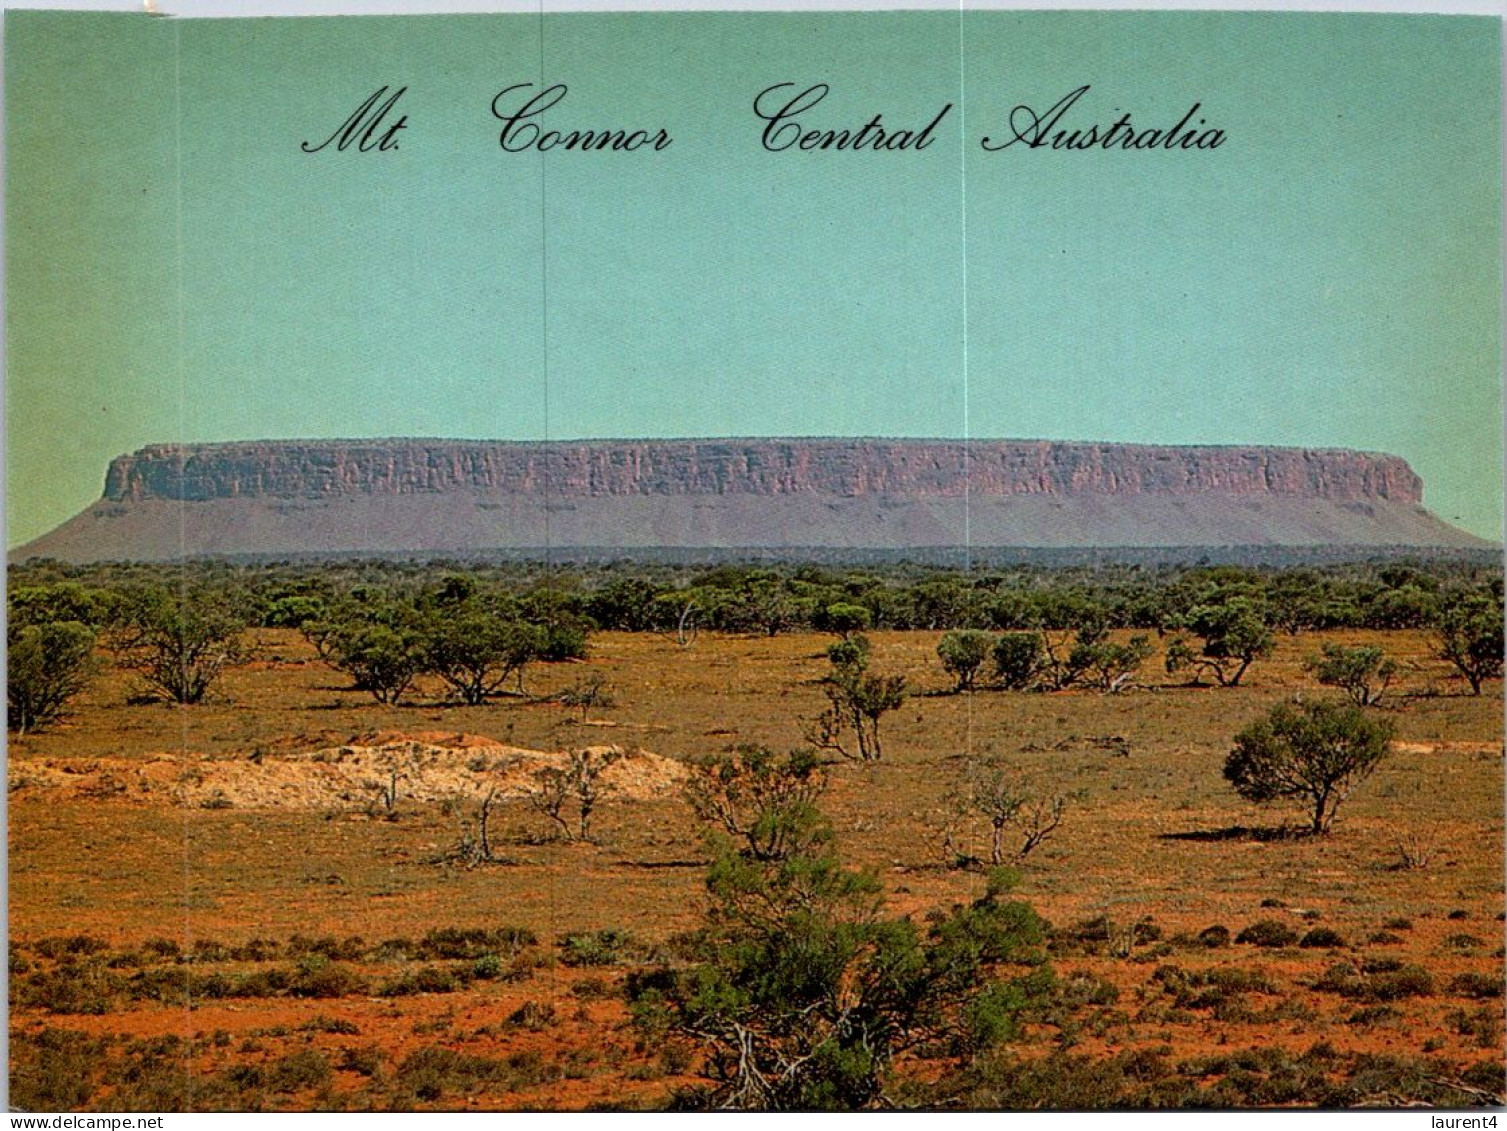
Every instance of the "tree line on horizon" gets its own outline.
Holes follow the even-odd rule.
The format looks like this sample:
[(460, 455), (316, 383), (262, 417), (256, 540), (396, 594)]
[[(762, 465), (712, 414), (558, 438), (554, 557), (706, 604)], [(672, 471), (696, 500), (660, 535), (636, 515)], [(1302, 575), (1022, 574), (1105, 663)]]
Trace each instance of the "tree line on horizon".
[[(1153, 649), (1145, 632), (1116, 641), (1112, 629), (1145, 630), (1166, 637), (1166, 669), (1237, 686), (1249, 665), (1271, 653), (1277, 633), (1339, 628), (1431, 630), (1437, 650), (1477, 692), (1502, 671), (1502, 571), (1444, 561), (1262, 570), (1231, 566), (998, 571), (777, 569), (743, 566), (666, 570), (662, 567), (551, 570), (536, 564), (464, 570), (452, 564), (362, 563), (76, 567), (43, 562), (12, 571), (8, 596), (10, 729), (27, 730), (52, 719), (87, 680), (99, 641), (156, 696), (186, 705), (200, 701), (225, 669), (244, 659), (240, 636), (252, 627), (298, 629), (325, 660), (382, 703), (396, 702), (421, 675), (436, 676), (456, 701), (478, 706), (535, 663), (581, 658), (591, 631), (654, 632), (688, 648), (702, 631), (770, 636), (791, 632), (828, 632), (840, 638), (831, 682), (852, 685), (842, 708), (856, 725), (855, 704), (898, 699), (852, 653), (876, 630), (942, 630), (938, 656), (961, 692), (974, 689), (991, 660), (994, 683), (1008, 689), (1060, 690), (1076, 685), (1113, 693), (1126, 686)], [(1313, 661), (1321, 680), (1366, 699), (1390, 678), (1391, 662), (1373, 650), (1348, 650)]]

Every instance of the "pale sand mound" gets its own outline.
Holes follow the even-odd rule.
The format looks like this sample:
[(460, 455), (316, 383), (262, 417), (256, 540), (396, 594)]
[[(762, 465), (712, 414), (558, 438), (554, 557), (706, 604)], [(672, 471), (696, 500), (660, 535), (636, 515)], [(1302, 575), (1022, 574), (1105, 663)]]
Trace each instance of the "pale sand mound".
[(1481, 754), (1504, 753), (1503, 744), (1494, 742), (1460, 741), (1426, 742), (1394, 741), (1392, 748), (1395, 753), (1404, 754), (1439, 754), (1448, 753)]
[[(343, 743), (310, 747), (302, 736), (276, 740), (246, 755), (210, 758), (195, 754), (161, 756), (144, 761), (119, 759), (43, 759), (12, 761), (7, 768), (11, 796), (48, 795), (48, 800), (113, 800), (212, 808), (219, 807), (311, 811), (377, 805), (395, 782), (399, 800), (438, 801), (447, 798), (479, 798), (495, 788), (498, 798), (517, 797), (529, 791), (539, 770), (565, 767), (570, 755), (509, 746), (482, 735), (439, 732), (381, 732), (352, 736)], [(644, 800), (671, 795), (687, 773), (683, 764), (648, 752), (604, 746), (586, 747), (598, 757), (614, 752), (620, 757), (602, 773), (609, 797), (622, 800)]]

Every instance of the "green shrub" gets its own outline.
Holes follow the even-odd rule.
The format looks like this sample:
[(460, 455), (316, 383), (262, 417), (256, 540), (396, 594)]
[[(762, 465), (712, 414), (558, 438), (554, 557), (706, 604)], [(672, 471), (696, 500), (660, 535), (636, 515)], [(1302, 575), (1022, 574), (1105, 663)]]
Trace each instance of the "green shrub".
[(1498, 1010), (1493, 1008), (1483, 1008), (1467, 1013), (1462, 1010), (1453, 1010), (1445, 1018), (1457, 1034), (1463, 1036), (1473, 1038), (1478, 1048), (1487, 1049), (1500, 1049), (1502, 1044), (1503, 1028), (1502, 1021)]
[(1223, 966), (1192, 972), (1171, 964), (1156, 968), (1151, 981), (1161, 984), (1165, 993), (1172, 995), (1176, 1008), (1187, 1010), (1214, 1010), (1217, 1020), (1248, 1020), (1248, 1013), (1243, 1004), (1245, 994), (1275, 995), (1278, 991), (1275, 986), (1261, 971), (1237, 967)]
[(499, 1079), (503, 1074), (503, 1064), (493, 1059), (465, 1054), (440, 1046), (431, 1045), (414, 1051), (400, 1063), (394, 1077), (394, 1086), (398, 1091), (411, 1094), (421, 1101), (433, 1102), (452, 1092), (472, 1090), (482, 1084)]
[(383, 1058), (380, 1048), (374, 1044), (359, 1046), (347, 1046), (342, 1048), (338, 1068), (342, 1071), (351, 1071), (367, 1078), (380, 1074)]
[(605, 928), (599, 930), (568, 935), (560, 943), (562, 950), (561, 961), (564, 965), (572, 967), (609, 966), (625, 960), (636, 944), (629, 933), (613, 928)]
[(1135, 635), (1126, 644), (1117, 644), (1107, 640), (1076, 644), (1070, 653), (1067, 661), (1068, 667), (1084, 683), (1106, 693), (1114, 693), (1123, 689), (1154, 650), (1145, 635)]
[(1089, 1006), (1109, 1006), (1119, 1001), (1119, 991), (1115, 984), (1082, 972), (1059, 979), (1053, 985), (1053, 1000), (1055, 1004), (1074, 1010)]
[(286, 968), (275, 967), (250, 973), (244, 976), (236, 986), (233, 995), (240, 998), (259, 998), (275, 996), (286, 991), (294, 980), (295, 972)]
[(379, 996), (388, 997), (405, 996), (422, 993), (450, 993), (465, 988), (469, 981), (465, 974), (451, 968), (430, 966), (425, 965), (417, 970), (406, 971), (399, 977), (383, 984), (377, 991)]
[(72, 958), (85, 957), (99, 953), (108, 949), (108, 943), (95, 937), (85, 934), (44, 938), (34, 944), (32, 949), (41, 957), (56, 961)]
[(1300, 940), (1296, 930), (1287, 924), (1276, 920), (1261, 920), (1246, 927), (1235, 938), (1236, 944), (1246, 944), (1270, 948), (1292, 946)]
[(1503, 615), (1500, 591), (1453, 594), (1443, 602), (1435, 626), (1438, 657), (1451, 663), (1470, 685), (1473, 694), (1479, 695), (1485, 680), (1501, 677), (1503, 669)]
[(380, 704), (396, 704), (426, 666), (424, 643), (417, 629), (409, 625), (392, 625), (355, 620), (334, 626), (324, 639), (323, 653), (331, 665), (351, 677), (354, 689), (369, 692)]
[(245, 943), (230, 949), (230, 959), (239, 962), (265, 962), (277, 958), (281, 951), (280, 943), (271, 939), (253, 938)]
[(217, 940), (209, 939), (199, 939), (194, 942), (189, 961), (201, 963), (217, 963), (226, 961), (230, 955), (229, 948)]
[(586, 659), (588, 654), (588, 636), (585, 629), (576, 625), (556, 624), (545, 627), (544, 639), (539, 652), (539, 660), (548, 663), (556, 663)]
[(1349, 963), (1343, 963), (1332, 966), (1314, 984), (1315, 989), (1334, 992), (1351, 999), (1373, 1002), (1388, 1002), (1423, 996), (1432, 996), (1436, 989), (1432, 977), (1423, 967), (1399, 963), (1387, 963), (1378, 969), (1375, 965), (1364, 966), (1361, 972)]
[[(708, 1052), (701, 1069), (711, 1086), (681, 1095), (686, 1106), (816, 1110), (856, 1110), (882, 1103), (893, 1057), (906, 1044), (922, 1043), (968, 1058), (1019, 1035), (1025, 1015), (1046, 1005), (1053, 981), (1041, 955), (1045, 926), (1028, 905), (1003, 899), (1010, 877), (1004, 868), (990, 873), (985, 895), (975, 903), (933, 916), (925, 935), (911, 920), (880, 918), (877, 883), (871, 874), (846, 869), (824, 844), (782, 861), (758, 861), (729, 850), (716, 857), (706, 879), (712, 902), (703, 927), (686, 942), (695, 964), (629, 981), (634, 1021), (648, 1033), (700, 1041)], [(1000, 976), (1023, 964), (1032, 971), (1006, 980)]]
[(872, 626), (872, 614), (866, 607), (849, 603), (837, 602), (821, 608), (814, 619), (814, 626), (820, 631), (849, 636), (867, 631)]
[(1448, 991), (1451, 995), (1478, 999), (1497, 998), (1504, 996), (1504, 981), (1500, 975), (1490, 975), (1471, 972), (1465, 972), (1454, 977), (1448, 985)]
[(1444, 938), (1443, 945), (1448, 948), (1459, 950), (1472, 950), (1482, 948), (1487, 944), (1481, 938), (1467, 933), (1457, 933)]
[(556, 1010), (552, 1004), (526, 1001), (506, 1019), (506, 1023), (512, 1028), (523, 1028), (537, 1032), (554, 1025), (557, 1019)]
[(1220, 925), (1213, 925), (1199, 932), (1196, 940), (1203, 946), (1211, 949), (1227, 946), (1231, 940), (1231, 934), (1227, 927)]
[(509, 1090), (532, 1087), (559, 1080), (563, 1074), (560, 1066), (546, 1061), (538, 1049), (527, 1049), (507, 1055), (503, 1063), (504, 1073), (503, 1086)]
[(261, 622), (265, 627), (301, 629), (307, 622), (323, 620), (327, 615), (326, 605), (318, 597), (298, 596), (285, 596), (272, 602), (263, 615)]
[(1275, 638), (1266, 620), (1266, 612), (1257, 601), (1238, 595), (1221, 595), (1214, 602), (1192, 608), (1183, 620), (1186, 627), (1203, 639), (1202, 647), (1196, 650), (1182, 636), (1174, 637), (1166, 652), (1166, 668), (1170, 674), (1189, 668), (1195, 673), (1195, 679), (1202, 673), (1212, 674), (1221, 686), (1237, 686), (1252, 663), (1271, 654), (1275, 646)]
[(541, 627), (504, 616), (473, 599), (451, 604), (430, 614), (423, 622), (419, 637), (423, 669), (436, 675), (467, 705), (481, 705), (509, 681), (535, 659), (568, 659), (585, 650), (584, 633), (574, 647), (567, 647), (563, 637), (555, 637), (559, 649), (549, 655), (550, 634)]
[(1316, 927), (1305, 933), (1297, 944), (1303, 948), (1337, 948), (1346, 946), (1344, 938), (1335, 930), (1325, 927)]
[[(351, 936), (340, 940), (332, 936), (311, 938), (298, 934), (289, 937), (286, 947), (287, 956), (296, 958), (308, 955), (316, 955), (332, 960), (359, 961), (367, 951), (365, 940), (358, 936)], [(237, 951), (233, 950), (229, 952), (233, 956)]]
[(143, 943), (141, 949), (146, 953), (158, 959), (176, 959), (181, 956), (181, 947), (176, 941), (162, 937), (155, 937)]
[(111, 1011), (127, 987), (126, 981), (97, 959), (80, 962), (64, 962), (50, 970), (38, 971), (12, 985), (13, 1002), (22, 1007), (43, 1009), (60, 1014), (103, 1014)]
[(287, 986), (287, 992), (295, 997), (324, 998), (333, 998), (363, 993), (367, 991), (367, 982), (360, 974), (345, 965), (330, 961), (322, 956), (311, 956), (301, 961)]
[(353, 1022), (340, 1018), (332, 1018), (319, 1014), (298, 1027), (301, 1032), (316, 1032), (354, 1036), (360, 1035), (360, 1028)]
[(496, 954), (486, 954), (474, 961), (471, 968), (472, 977), (479, 980), (489, 980), (496, 979), (502, 976), (504, 972), (504, 965), (500, 956)]
[(427, 933), (416, 947), (408, 944), (416, 956), (438, 959), (479, 959), (491, 954), (499, 954), (511, 957), (526, 947), (537, 945), (537, 936), (527, 928), (505, 927), (495, 929), (446, 927), (435, 929)]
[(200, 703), (229, 667), (245, 663), (249, 657), (239, 641), (247, 622), (240, 604), (228, 593), (204, 586), (191, 588), (153, 586), (136, 593), (123, 608), (109, 642), (121, 666), (136, 673), (147, 693), (173, 703), (188, 705)]
[(303, 1049), (288, 1054), (272, 1062), (267, 1068), (267, 1083), (272, 1090), (285, 1093), (294, 1093), (323, 1086), (329, 1082), (332, 1074), (329, 1063), (323, 1054), (313, 1049)]
[(779, 758), (767, 747), (749, 744), (694, 764), (682, 790), (695, 816), (716, 830), (741, 842), (741, 850), (759, 860), (781, 859), (805, 850), (811, 843), (830, 838), (831, 829), (816, 804), (828, 784), (828, 774), (811, 750), (797, 750)]

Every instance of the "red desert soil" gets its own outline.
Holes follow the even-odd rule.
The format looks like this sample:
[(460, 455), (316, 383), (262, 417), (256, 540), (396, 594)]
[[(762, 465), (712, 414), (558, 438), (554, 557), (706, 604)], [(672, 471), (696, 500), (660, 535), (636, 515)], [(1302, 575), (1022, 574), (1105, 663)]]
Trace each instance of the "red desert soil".
[[(62, 726), (12, 741), (10, 765), (10, 938), (30, 948), (43, 938), (90, 933), (120, 951), (163, 936), (180, 944), (308, 937), (418, 938), (436, 927), (524, 927), (538, 934), (537, 964), (515, 982), (482, 981), (453, 993), (194, 1002), (192, 1009), (127, 1001), (99, 1017), (16, 1008), (13, 1033), (58, 1026), (90, 1033), (206, 1035), (194, 1074), (307, 1048), (377, 1045), (389, 1066), (428, 1044), (499, 1058), (534, 1052), (566, 1069), (562, 1078), (489, 1092), (487, 1085), (439, 1099), (436, 1106), (565, 1107), (662, 1104), (686, 1071), (625, 1027), (621, 967), (571, 968), (558, 963), (562, 935), (611, 927), (628, 932), (643, 953), (696, 925), (704, 903), (702, 834), (678, 792), (684, 760), (752, 741), (783, 749), (802, 743), (802, 723), (820, 711), (826, 637), (795, 635), (758, 639), (705, 635), (689, 650), (654, 636), (602, 633), (587, 663), (529, 669), (529, 695), (473, 708), (444, 706), (431, 686), (402, 707), (380, 706), (346, 687), (294, 632), (260, 631), (262, 664), (232, 671), (217, 701), (188, 710), (133, 703), (127, 673), (107, 672)], [(1073, 1039), (1072, 1052), (1099, 1057), (1124, 1048), (1169, 1048), (1174, 1058), (1269, 1046), (1495, 1058), (1453, 1020), (1458, 1012), (1502, 1008), (1447, 990), (1459, 973), (1502, 980), (1503, 848), (1502, 684), (1469, 697), (1416, 632), (1311, 634), (1287, 639), (1234, 690), (1176, 686), (1152, 657), (1144, 687), (1125, 693), (914, 695), (885, 722), (885, 758), (875, 765), (835, 765), (826, 802), (845, 858), (879, 872), (892, 914), (918, 915), (978, 895), (981, 878), (941, 867), (936, 826), (965, 754), (1006, 756), (1037, 784), (1080, 794), (1059, 834), (1028, 859), (1020, 894), (1059, 927), (1105, 916), (1121, 925), (1150, 916), (1162, 935), (1121, 956), (1064, 954), (1053, 961), (1061, 978), (1082, 972), (1112, 984), (1119, 1000), (1091, 1014)], [(1220, 775), (1232, 733), (1280, 700), (1319, 693), (1301, 664), (1326, 641), (1378, 643), (1402, 663), (1406, 677), (1380, 710), (1398, 729), (1394, 752), (1344, 806), (1330, 838), (1252, 838), (1298, 813), (1243, 803)], [(598, 845), (556, 843), (516, 795), (532, 770), (605, 738), (624, 750), (596, 822)], [(1312, 985), (1334, 963), (1381, 960), (1424, 966), (1437, 992), (1397, 1001), (1356, 1023), (1358, 1003)], [(1261, 972), (1275, 992), (1246, 994), (1242, 1012), (1176, 1011), (1153, 973), (1168, 963), (1192, 972), (1227, 965)], [(1235, 932), (1263, 918), (1339, 932), (1339, 948), (1195, 947), (1167, 941), (1218, 924)], [(874, 633), (874, 667), (905, 673), (920, 693), (946, 690), (933, 633)], [(503, 796), (491, 829), (505, 863), (469, 868), (454, 853), (485, 789)], [(618, 701), (585, 724), (546, 698), (589, 672), (606, 675)], [(422, 963), (353, 962), (374, 986)], [(384, 813), (377, 792), (396, 762), (403, 772), (396, 814)], [(538, 1030), (508, 1020), (528, 1001), (555, 1011)], [(1400, 841), (1428, 849), (1427, 867), (1400, 867)], [(349, 1021), (358, 1035), (299, 1029), (319, 1019)], [(1034, 1032), (1021, 1055), (1042, 1055), (1056, 1038)], [(335, 1091), (363, 1088), (365, 1077), (339, 1070)]]

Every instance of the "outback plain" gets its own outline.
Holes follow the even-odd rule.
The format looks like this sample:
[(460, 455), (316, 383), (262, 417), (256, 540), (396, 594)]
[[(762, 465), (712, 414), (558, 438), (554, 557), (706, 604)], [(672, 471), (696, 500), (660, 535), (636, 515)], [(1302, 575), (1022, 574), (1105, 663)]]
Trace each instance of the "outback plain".
[[(1079, 1107), (1494, 1104), (1503, 1095), (1503, 709), (1499, 659), (1473, 689), (1423, 612), (1403, 627), (1272, 622), (1233, 684), (1196, 613), (1225, 599), (1257, 610), (1284, 585), (1282, 570), (1188, 569), (1156, 583), (1195, 594), (1154, 629), (1136, 615), (998, 615), (992, 627), (906, 627), (859, 591), (911, 582), (723, 569), (717, 578), (567, 578), (551, 615), (578, 618), (580, 643), (528, 659), (470, 697), (419, 664), (387, 703), (307, 606), (267, 599), (236, 628), (233, 654), (197, 703), (173, 702), (143, 682), (142, 638), (92, 637), (90, 676), (54, 717), (9, 739), (11, 1099), (23, 1109), (659, 1108), (668, 1106)], [(1343, 781), (1327, 832), (1311, 830), (1312, 804), (1234, 789), (1227, 765), (1237, 740), (1281, 709), (1300, 719), (1315, 703), (1344, 704), (1383, 737), (1379, 757)], [(818, 1000), (840, 999), (829, 1030), (805, 1031), (730, 973), (748, 900), (793, 892), (820, 905), (844, 956)], [(966, 981), (884, 1006), (872, 958), (892, 943), (865, 930), (902, 921), (916, 968), (937, 969), (958, 937), (975, 938)], [(785, 1092), (772, 1075), (808, 1073), (866, 1009), (889, 1042), (873, 1062)], [(753, 625), (711, 615), (715, 590), (785, 589), (796, 614)], [(768, 854), (746, 826), (753, 783), (779, 790), (797, 847)], [(839, 689), (860, 676), (894, 681), (861, 751), (862, 708), (846, 730)], [(395, 588), (478, 602), (492, 581), (413, 567)], [(1492, 583), (1426, 567), (1365, 585), (1445, 592)], [(660, 615), (592, 615), (594, 592), (650, 587)], [(1374, 658), (1364, 694), (1317, 674), (1324, 655)], [(790, 875), (790, 861), (822, 860), (865, 885), (842, 893)], [(1013, 942), (992, 944), (967, 921), (1012, 908)], [(70, 585), (45, 571), (12, 574), (12, 624), (19, 593)], [(719, 971), (730, 1001), (764, 1001), (757, 1015), (706, 1001), (707, 971)], [(326, 601), (342, 581), (300, 575), (293, 601)], [(732, 1032), (786, 1046), (772, 1059), (729, 1052)], [(1037, 638), (1028, 663), (999, 658), (1003, 636)], [(1046, 572), (1003, 584), (1099, 590)], [(83, 587), (131, 589), (98, 568)], [(1008, 985), (992, 1022), (974, 1005)], [(1073, 647), (1099, 648), (1072, 673)]]

